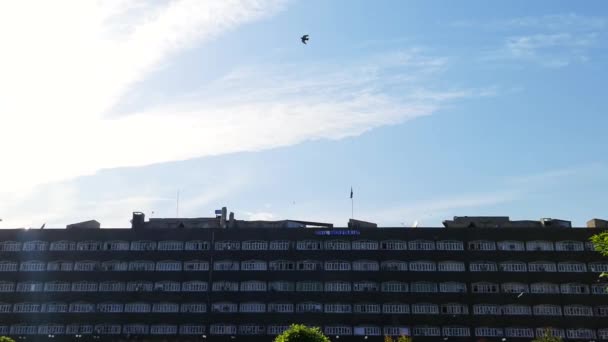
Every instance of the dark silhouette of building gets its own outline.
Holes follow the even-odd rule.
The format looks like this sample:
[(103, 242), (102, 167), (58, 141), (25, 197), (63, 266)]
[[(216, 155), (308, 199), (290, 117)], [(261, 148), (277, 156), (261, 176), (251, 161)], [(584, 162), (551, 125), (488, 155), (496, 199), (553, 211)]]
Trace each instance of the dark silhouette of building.
[(334, 341), (382, 341), (383, 335), (413, 335), (415, 341), (529, 341), (548, 327), (568, 341), (608, 340), (608, 296), (598, 274), (608, 270), (608, 262), (599, 255), (587, 239), (601, 228), (572, 228), (568, 221), (545, 219), (538, 221), (512, 221), (507, 217), (457, 217), (444, 223), (445, 228), (379, 228), (368, 222), (352, 220), (349, 228), (335, 228), (330, 224), (291, 220), (269, 222), (236, 220), (224, 210), (211, 218), (146, 219), (142, 213), (134, 213), (131, 229), (100, 229), (98, 224), (71, 225), (68, 229), (0, 229), (0, 335), (9, 335), (19, 340), (72, 340), (269, 341), (293, 322), (320, 327)]

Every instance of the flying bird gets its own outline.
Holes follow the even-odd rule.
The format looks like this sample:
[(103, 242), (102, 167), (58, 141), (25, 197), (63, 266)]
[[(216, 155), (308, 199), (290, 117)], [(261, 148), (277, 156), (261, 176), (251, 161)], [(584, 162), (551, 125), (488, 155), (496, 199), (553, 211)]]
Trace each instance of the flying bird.
[(307, 44), (308, 39), (309, 41), (309, 36), (307, 33), (305, 36), (304, 34), (301, 38), (301, 40), (303, 44)]

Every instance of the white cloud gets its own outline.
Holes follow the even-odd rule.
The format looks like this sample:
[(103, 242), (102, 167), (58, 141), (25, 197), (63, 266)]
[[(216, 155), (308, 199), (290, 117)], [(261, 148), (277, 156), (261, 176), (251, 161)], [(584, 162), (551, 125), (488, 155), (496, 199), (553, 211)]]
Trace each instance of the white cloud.
[(247, 220), (277, 220), (277, 218), (275, 214), (268, 212), (249, 212), (245, 213), (247, 216)]
[(596, 34), (591, 33), (574, 35), (569, 33), (556, 33), (554, 34), (536, 34), (532, 35), (511, 37), (506, 40), (505, 45), (506, 51), (511, 58), (531, 61), (549, 67), (561, 67), (566, 66), (573, 62), (585, 62), (587, 58), (587, 51), (596, 41)]

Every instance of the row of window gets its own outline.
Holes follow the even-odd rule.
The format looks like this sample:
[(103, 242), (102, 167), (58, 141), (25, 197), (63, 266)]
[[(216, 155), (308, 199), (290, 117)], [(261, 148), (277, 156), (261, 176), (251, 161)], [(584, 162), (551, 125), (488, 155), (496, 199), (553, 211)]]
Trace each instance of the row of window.
[[(377, 241), (373, 240), (301, 240), (297, 241), (283, 240), (264, 241), (260, 240), (240, 241), (225, 240), (215, 242), (213, 246), (215, 250), (288, 250), (292, 249), (301, 250), (416, 250), (465, 251), (465, 245), (464, 241), (450, 240), (435, 241), (427, 240), (416, 240), (412, 241), (396, 240)], [(15, 252), (24, 251), (28, 252), (51, 251), (190, 251), (209, 250), (211, 245), (209, 241), (196, 240), (190, 241), (179, 241), (173, 240), (159, 241), (143, 240), (130, 242), (122, 240), (106, 241), (81, 241), (77, 242), (64, 240), (51, 242), (35, 240), (26, 242), (12, 241), (0, 242), (0, 252)], [(594, 250), (593, 244), (589, 242), (573, 241), (560, 241), (556, 242), (540, 240), (523, 242), (510, 240), (497, 242), (484, 240), (471, 241), (466, 244), (468, 250), (479, 251), (568, 251), (572, 252), (590, 250)]]
[[(211, 311), (215, 313), (315, 313), (342, 313), (393, 314), (428, 314), (469, 315), (469, 305), (458, 303), (435, 304), (431, 303), (418, 303), (410, 304), (395, 302), (381, 304), (375, 303), (327, 303), (309, 302), (299, 303), (279, 302), (275, 303), (249, 302), (240, 303), (226, 302), (217, 302), (212, 304)], [(138, 302), (127, 303), (109, 302), (95, 304), (86, 302), (76, 302), (72, 303), (58, 302), (39, 303), (31, 302), (12, 303), (0, 303), (0, 313), (151, 313), (207, 313), (207, 304), (198, 302), (181, 303), (165, 302), (156, 303)], [(567, 305), (563, 306), (547, 304), (531, 306), (520, 304), (499, 305), (495, 304), (474, 304), (472, 314), (477, 315), (514, 315), (608, 317), (608, 306), (602, 306), (594, 307), (582, 305)]]
[[(353, 261), (339, 260), (330, 260), (326, 261), (310, 260), (293, 261), (289, 260), (274, 260), (270, 261), (256, 260), (221, 260), (213, 262), (213, 269), (217, 271), (309, 271), (314, 270), (337, 271), (378, 271), (461, 272), (466, 272), (466, 263), (459, 261), (431, 261), (425, 260), (411, 261), (389, 260), (381, 262), (370, 260), (357, 260)], [(23, 272), (66, 271), (209, 271), (209, 262), (204, 260), (191, 260), (187, 261), (171, 260), (154, 261), (144, 260), (127, 261), (111, 260), (101, 262), (92, 260), (71, 261), (59, 260), (46, 262), (37, 260), (21, 261), (0, 261), (0, 272), (10, 272), (19, 271)], [(608, 263), (602, 262), (593, 262), (588, 264), (571, 261), (565, 262), (537, 261), (528, 263), (517, 261), (494, 262), (488, 261), (471, 261), (468, 266), (469, 272), (604, 272), (608, 272)]]
[[(378, 282), (365, 280), (352, 282), (348, 281), (302, 281), (294, 282), (278, 280), (269, 282), (256, 280), (246, 281), (216, 281), (212, 283), (211, 290), (215, 292), (317, 292), (362, 292), (433, 293), (467, 293), (469, 288), (472, 293), (539, 294), (585, 294), (608, 295), (606, 283), (595, 283), (590, 286), (582, 283), (572, 283), (558, 284), (545, 282), (533, 283), (529, 285), (525, 283), (511, 282), (500, 284), (488, 282), (476, 282), (469, 285), (461, 282), (444, 282), (438, 283), (425, 281), (411, 282), (412, 283), (396, 281)], [(146, 281), (131, 281), (127, 282), (113, 281), (78, 281), (74, 282), (58, 281), (43, 282), (37, 281), (12, 282), (8, 281), (0, 281), (0, 293), (13, 292), (180, 292), (208, 292), (208, 283), (204, 281), (191, 281), (181, 282), (165, 280), (156, 282)]]
[[(40, 325), (18, 324), (7, 326), (0, 326), (0, 334), (7, 335), (34, 335), (38, 334), (47, 335), (77, 334), (116, 335), (122, 334), (143, 335), (198, 335), (207, 334), (206, 325), (194, 324), (173, 325), (169, 324), (156, 324), (150, 325), (142, 323), (127, 324), (123, 325), (119, 324), (106, 323), (97, 325), (89, 324), (44, 324)], [(424, 336), (471, 337), (471, 328), (463, 326), (415, 326), (411, 328), (404, 326), (388, 326), (362, 325), (358, 326), (340, 325), (323, 326), (324, 333), (328, 335), (385, 336), (399, 336), (403, 335)], [(239, 325), (223, 323), (225, 324), (211, 324), (208, 332), (212, 335), (277, 335), (288, 329), (288, 325), (275, 324), (266, 326), (252, 323)], [(543, 336), (547, 328), (541, 327), (535, 329), (526, 327), (475, 327), (474, 334), (478, 337), (501, 337), (530, 338)], [(566, 329), (550, 328), (554, 336), (572, 339), (608, 339), (608, 329), (600, 329), (596, 331), (592, 329)]]

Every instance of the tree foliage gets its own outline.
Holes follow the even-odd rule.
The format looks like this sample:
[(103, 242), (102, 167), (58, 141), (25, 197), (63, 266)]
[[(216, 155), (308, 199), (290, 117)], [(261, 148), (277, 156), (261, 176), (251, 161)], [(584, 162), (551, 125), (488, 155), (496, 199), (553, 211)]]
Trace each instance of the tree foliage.
[(289, 329), (284, 332), (280, 335), (275, 338), (274, 342), (330, 342), (330, 339), (323, 334), (319, 328), (308, 327), (304, 325), (300, 324), (292, 324)]
[(384, 338), (384, 342), (412, 342), (412, 338), (408, 336), (400, 336), (396, 339), (395, 339), (390, 336), (385, 336)]
[(537, 339), (532, 340), (532, 342), (560, 342), (564, 341), (559, 337), (555, 336), (554, 337), (551, 330), (547, 328), (544, 332), (542, 336), (535, 338)]
[[(602, 232), (591, 237), (591, 241), (593, 242), (595, 250), (601, 254), (606, 257), (608, 257), (608, 232)], [(600, 277), (607, 277), (608, 275), (607, 273), (601, 273)]]
[(4, 336), (0, 336), (0, 342), (15, 342), (15, 340), (11, 338)]

